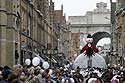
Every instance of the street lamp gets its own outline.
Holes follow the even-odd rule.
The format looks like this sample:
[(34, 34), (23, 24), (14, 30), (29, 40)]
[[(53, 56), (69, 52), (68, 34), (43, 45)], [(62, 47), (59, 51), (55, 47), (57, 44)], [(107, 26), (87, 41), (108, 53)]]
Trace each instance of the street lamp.
[(58, 51), (57, 46), (54, 50), (54, 53), (57, 54), (58, 54)]
[(47, 62), (48, 60), (51, 68), (52, 65), (52, 59), (53, 61), (52, 56), (58, 54), (58, 50), (56, 46), (56, 48), (52, 50), (47, 49), (43, 49), (42, 52), (44, 55), (48, 55), (46, 56), (47, 58)]
[(59, 60), (59, 64), (60, 66), (64, 65), (65, 56), (64, 53), (60, 53), (62, 52), (58, 53), (57, 52)]
[(74, 61), (77, 56), (77, 53), (74, 53), (74, 59), (73, 57)]
[(25, 43), (25, 41), (22, 41), (21, 47), (21, 51), (20, 62), (22, 66), (24, 64), (25, 54), (25, 53), (27, 46)]

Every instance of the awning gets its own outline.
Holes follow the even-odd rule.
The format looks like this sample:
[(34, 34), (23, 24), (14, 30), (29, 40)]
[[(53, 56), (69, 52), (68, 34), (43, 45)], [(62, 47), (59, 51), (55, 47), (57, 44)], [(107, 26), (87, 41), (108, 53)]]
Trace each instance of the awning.
[(40, 55), (34, 52), (33, 53), (34, 56), (39, 58), (41, 62), (42, 62), (46, 61), (41, 57), (40, 56)]
[[(56, 60), (52, 57), (51, 61), (55, 63), (57, 63), (57, 60)], [(47, 56), (45, 56), (46, 58), (50, 60), (51, 59)]]
[[(35, 57), (39, 57), (40, 61), (42, 62), (46, 61), (46, 59), (50, 59), (49, 60), (51, 59), (47, 56), (45, 56), (41, 57), (40, 54), (33, 52), (33, 54)], [(50, 60), (55, 63), (57, 63), (57, 61), (53, 58)], [(45, 59), (44, 59), (44, 58), (45, 58)]]

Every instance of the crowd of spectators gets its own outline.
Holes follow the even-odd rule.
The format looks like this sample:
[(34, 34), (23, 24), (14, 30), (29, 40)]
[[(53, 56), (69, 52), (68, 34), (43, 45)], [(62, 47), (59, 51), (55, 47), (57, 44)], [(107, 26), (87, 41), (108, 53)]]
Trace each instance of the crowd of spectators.
[(107, 69), (95, 68), (89, 68), (89, 67), (85, 69), (80, 69), (79, 67), (75, 69), (66, 67), (53, 67), (46, 69), (40, 66), (21, 66), (19, 63), (18, 65), (14, 65), (13, 67), (6, 66), (2, 67), (0, 67), (0, 83), (125, 83), (125, 68), (121, 67), (107, 67)]

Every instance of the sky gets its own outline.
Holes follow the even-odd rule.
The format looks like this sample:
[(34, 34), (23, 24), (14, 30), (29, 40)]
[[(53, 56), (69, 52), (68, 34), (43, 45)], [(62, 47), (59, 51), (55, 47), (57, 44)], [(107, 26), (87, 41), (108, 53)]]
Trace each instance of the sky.
[[(54, 3), (55, 1), (55, 10), (60, 10), (61, 9), (61, 5), (63, 5), (63, 13), (67, 14), (66, 15), (66, 19), (68, 19), (68, 16), (72, 16), (85, 15), (86, 11), (94, 11), (92, 10), (96, 8), (96, 3), (98, 3), (102, 2), (107, 3), (107, 8), (110, 9), (110, 0), (53, 0)], [(105, 44), (109, 44), (110, 43), (110, 39), (108, 38), (104, 38), (100, 40), (97, 44), (98, 45), (103, 46)]]
[(61, 9), (61, 5), (63, 5), (63, 10), (67, 17), (69, 16), (73, 16), (76, 15), (74, 16), (79, 15), (85, 15), (86, 11), (91, 11), (96, 8), (96, 3), (103, 2), (107, 3), (107, 6), (109, 7), (106, 7), (110, 9), (110, 0), (53, 0), (54, 3), (55, 1), (55, 8), (56, 10)]
[(104, 46), (102, 45), (107, 44), (111, 43), (111, 42), (110, 38), (103, 38), (100, 40), (99, 41), (97, 44), (97, 46)]

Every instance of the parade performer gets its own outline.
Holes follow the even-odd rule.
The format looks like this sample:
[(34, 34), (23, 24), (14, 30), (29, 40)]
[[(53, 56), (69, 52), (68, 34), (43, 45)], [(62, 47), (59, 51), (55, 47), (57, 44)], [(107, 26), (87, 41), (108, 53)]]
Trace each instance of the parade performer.
[(89, 33), (86, 40), (87, 44), (82, 48), (81, 53), (83, 53), (83, 51), (86, 55), (90, 57), (91, 56), (95, 53), (98, 53), (98, 49), (94, 43), (93, 42), (93, 38)]

